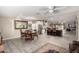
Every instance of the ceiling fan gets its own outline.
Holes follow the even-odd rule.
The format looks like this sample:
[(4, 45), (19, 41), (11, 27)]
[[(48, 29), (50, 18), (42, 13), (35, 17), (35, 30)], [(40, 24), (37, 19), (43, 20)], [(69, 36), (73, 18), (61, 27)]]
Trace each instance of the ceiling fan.
[(38, 13), (39, 14), (43, 14), (47, 15), (47, 14), (51, 15), (57, 13), (61, 12), (59, 11), (65, 8), (65, 6), (48, 6), (50, 7), (41, 8)]
[(40, 11), (44, 12), (46, 15), (47, 13), (50, 14), (57, 12), (58, 10), (55, 9), (58, 7), (54, 6), (50, 6), (45, 8), (40, 9)]

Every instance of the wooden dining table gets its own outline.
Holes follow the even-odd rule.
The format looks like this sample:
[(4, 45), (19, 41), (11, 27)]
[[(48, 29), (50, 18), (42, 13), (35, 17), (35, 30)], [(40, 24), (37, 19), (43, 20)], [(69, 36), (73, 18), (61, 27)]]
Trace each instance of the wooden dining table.
[(34, 37), (37, 37), (38, 39), (38, 35), (37, 32), (32, 31), (28, 30), (24, 32), (21, 31), (21, 38), (24, 37), (26, 41), (27, 40), (34, 40)]

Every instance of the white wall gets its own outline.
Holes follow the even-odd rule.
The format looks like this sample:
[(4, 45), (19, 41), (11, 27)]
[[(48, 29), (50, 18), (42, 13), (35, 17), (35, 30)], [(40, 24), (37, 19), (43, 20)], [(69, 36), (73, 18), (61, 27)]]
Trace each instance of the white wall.
[(1, 31), (4, 38), (4, 40), (9, 39), (20, 37), (20, 33), (19, 30), (15, 30), (14, 27), (14, 18), (9, 18), (11, 17), (5, 18), (7, 17), (2, 17), (1, 19), (0, 17), (1, 27)]
[[(0, 17), (0, 23), (1, 24), (0, 27), (1, 29), (0, 30), (1, 30), (3, 36), (6, 41), (6, 39), (12, 39), (12, 38), (17, 38), (20, 37), (20, 31), (19, 30), (16, 30), (14, 29), (14, 21), (15, 19), (10, 17)], [(63, 20), (70, 20), (70, 18), (72, 19), (73, 18), (74, 19), (72, 15), (72, 18), (70, 16), (69, 17), (65, 17), (68, 16), (68, 14), (66, 15), (65, 14), (62, 14), (65, 15), (64, 17), (62, 15), (59, 18), (57, 18), (60, 21), (60, 19), (63, 19)], [(69, 15), (71, 15), (71, 13), (69, 13)], [(73, 13), (72, 14), (73, 14)], [(79, 25), (79, 24), (78, 24)], [(79, 34), (79, 33), (78, 34)]]
[[(1, 32), (3, 36), (4, 40), (16, 38), (20, 37), (20, 30), (14, 28), (14, 21), (15, 19), (14, 18), (6, 17), (0, 17), (0, 22), (1, 26), (0, 24), (1, 28)], [(38, 24), (34, 26), (33, 25), (32, 23), (32, 29), (36, 26), (37, 30), (38, 28), (37, 29), (39, 22), (35, 23)]]
[(77, 30), (77, 34), (78, 40), (79, 42), (79, 13), (77, 16), (78, 25)]
[(1, 31), (1, 20), (0, 22), (0, 33)]

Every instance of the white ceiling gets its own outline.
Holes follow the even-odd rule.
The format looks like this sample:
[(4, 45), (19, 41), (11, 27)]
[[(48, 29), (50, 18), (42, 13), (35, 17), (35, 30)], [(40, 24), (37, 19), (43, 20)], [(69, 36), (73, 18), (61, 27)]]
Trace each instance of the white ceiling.
[[(39, 10), (48, 8), (48, 6), (0, 6), (0, 16), (16, 16), (21, 15), (28, 16), (32, 16), (36, 15), (37, 12), (42, 12), (43, 14), (43, 12)], [(59, 10), (61, 11), (56, 14), (67, 13), (79, 10), (79, 7), (67, 7)], [(59, 5), (58, 9), (60, 7)], [(61, 5), (61, 7), (62, 7), (62, 6)], [(64, 7), (64, 6), (63, 5), (63, 7)], [(45, 11), (45, 10), (44, 9), (44, 11)]]
[[(39, 19), (42, 18), (46, 17), (52, 20), (55, 20), (53, 19), (58, 20), (60, 19), (61, 21), (65, 19), (66, 19), (66, 20), (70, 18), (71, 20), (75, 18), (72, 17), (75, 15), (75, 11), (76, 13), (79, 9), (79, 7), (77, 6), (71, 6), (73, 7), (69, 6), (58, 6), (59, 10), (58, 8), (59, 12), (55, 13), (53, 17), (52, 15), (51, 18), (49, 15), (45, 15), (43, 12), (42, 10), (41, 12), (41, 9), (45, 9), (49, 7), (47, 6), (0, 6), (0, 16), (8, 16), (13, 17), (22, 16), (20, 15), (24, 16), (28, 17), (26, 16), (31, 16), (39, 18)], [(39, 12), (42, 14), (40, 15), (36, 14)], [(61, 7), (66, 7), (64, 8), (59, 8)]]
[(0, 16), (17, 16), (21, 15), (28, 16), (34, 16), (40, 8), (44, 8), (45, 7), (37, 6), (0, 6)]

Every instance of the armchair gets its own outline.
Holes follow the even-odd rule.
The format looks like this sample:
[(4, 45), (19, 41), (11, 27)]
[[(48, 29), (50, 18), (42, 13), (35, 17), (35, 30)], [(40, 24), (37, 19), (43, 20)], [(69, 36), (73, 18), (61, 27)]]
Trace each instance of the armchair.
[(72, 53), (79, 53), (79, 41), (73, 41), (72, 44), (69, 44), (69, 52)]
[(3, 53), (4, 51), (4, 46), (3, 39), (1, 33), (0, 34), (0, 53)]

